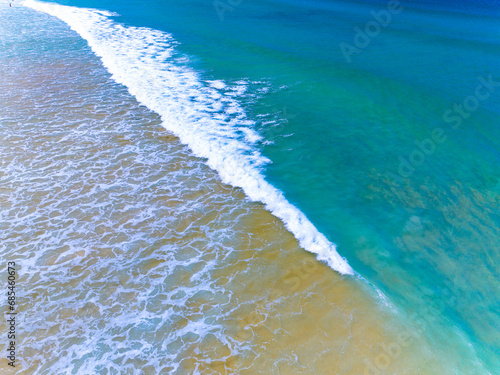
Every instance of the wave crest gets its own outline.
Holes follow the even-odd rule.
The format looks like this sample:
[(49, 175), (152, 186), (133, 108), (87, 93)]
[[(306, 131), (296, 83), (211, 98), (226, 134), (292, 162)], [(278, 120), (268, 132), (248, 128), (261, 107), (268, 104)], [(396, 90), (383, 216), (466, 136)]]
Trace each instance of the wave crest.
[(314, 226), (301, 211), (287, 201), (282, 192), (267, 182), (261, 170), (269, 161), (253, 146), (261, 137), (252, 128), (253, 122), (248, 119), (243, 109), (234, 98), (221, 92), (225, 84), (219, 81), (215, 84), (203, 82), (195, 71), (187, 65), (187, 59), (176, 51), (177, 41), (169, 34), (162, 31), (139, 27), (126, 27), (109, 19), (114, 13), (93, 9), (73, 7), (27, 0), (24, 5), (35, 10), (43, 12), (61, 19), (86, 40), (93, 51), (99, 57), (116, 82), (123, 84), (138, 101), (160, 115), (163, 121), (163, 126), (177, 136), (183, 143), (188, 145), (196, 156), (206, 158), (208, 165), (219, 173), (223, 182), (241, 188), (250, 199), (262, 202), (268, 210), (284, 222), (286, 227), (294, 234), (303, 248), (318, 255), (318, 259), (325, 262), (333, 269), (344, 275), (355, 274), (346, 260), (337, 253), (335, 245), (331, 243)]

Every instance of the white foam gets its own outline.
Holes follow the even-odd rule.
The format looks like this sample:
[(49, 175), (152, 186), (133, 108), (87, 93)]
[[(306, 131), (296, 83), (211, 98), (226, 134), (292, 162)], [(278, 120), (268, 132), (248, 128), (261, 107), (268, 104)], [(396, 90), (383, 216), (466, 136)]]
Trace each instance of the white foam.
[[(227, 86), (223, 81), (203, 82), (197, 73), (187, 65), (186, 58), (178, 54), (175, 48), (177, 43), (170, 34), (148, 28), (126, 27), (108, 19), (116, 14), (93, 9), (79, 8), (28, 0), (23, 5), (54, 16), (65, 22), (86, 40), (96, 55), (100, 57), (115, 81), (126, 86), (131, 94), (141, 103), (161, 115), (165, 128), (179, 137), (181, 141), (189, 146), (195, 155), (206, 158), (209, 166), (218, 172), (224, 182), (243, 189), (250, 199), (264, 203), (267, 209), (284, 222), (286, 226), (296, 237), (303, 248), (318, 255), (318, 259), (324, 261), (332, 268), (342, 274), (353, 274), (354, 272), (345, 259), (338, 254), (334, 245), (328, 241), (300, 211), (286, 200), (283, 194), (265, 180), (261, 170), (270, 161), (259, 153), (254, 144), (261, 137), (250, 127), (254, 124), (247, 118), (244, 111), (232, 95), (219, 92)], [(241, 86), (242, 82), (238, 82), (239, 86), (238, 93), (244, 92)]]

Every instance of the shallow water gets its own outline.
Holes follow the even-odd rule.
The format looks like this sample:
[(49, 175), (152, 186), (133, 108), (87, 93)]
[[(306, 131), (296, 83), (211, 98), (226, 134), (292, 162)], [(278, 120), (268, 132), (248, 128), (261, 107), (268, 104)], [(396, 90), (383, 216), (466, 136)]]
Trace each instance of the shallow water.
[[(171, 133), (166, 131), (179, 117), (161, 117), (136, 101), (123, 85), (115, 83), (109, 73), (80, 36), (56, 19), (26, 8), (1, 8), (2, 25), (1, 112), (2, 262), (13, 259), (21, 266), (19, 356), (23, 374), (95, 373), (104, 374), (174, 373), (433, 374), (486, 374), (466, 336), (478, 333), (482, 342), (496, 350), (495, 318), (489, 310), (482, 315), (492, 320), (476, 321), (477, 310), (466, 302), (477, 297), (471, 294), (457, 295), (457, 286), (466, 293), (468, 279), (495, 294), (495, 252), (489, 252), (492, 270), (481, 269), (481, 260), (468, 259), (475, 262), (474, 279), (456, 277), (460, 259), (453, 261), (435, 250), (442, 240), (442, 231), (418, 213), (408, 218), (401, 234), (390, 239), (402, 249), (432, 259), (441, 275), (456, 276), (451, 288), (439, 286), (433, 289), (423, 286), (421, 294), (403, 293), (417, 287), (423, 275), (396, 274), (397, 266), (388, 250), (382, 251), (369, 227), (356, 224), (343, 234), (355, 233), (356, 267), (369, 277), (341, 276), (301, 247), (291, 232), (259, 202), (251, 202), (241, 189), (224, 184), (211, 161), (197, 156)], [(390, 206), (399, 207), (401, 200), (413, 208), (432, 203), (463, 236), (495, 244), (495, 221), (488, 222), (479, 207), (496, 207), (497, 195), (461, 185), (458, 180), (449, 191), (422, 196), (412, 187), (379, 190), (381, 185), (366, 185), (372, 197), (383, 197)], [(238, 91), (254, 93), (254, 101), (270, 90), (269, 83), (249, 80), (229, 85), (216, 79), (201, 87), (202, 92), (215, 95), (210, 114), (217, 117), (233, 113), (238, 122), (249, 121), (239, 103), (222, 95), (247, 100)], [(169, 103), (171, 114), (190, 112), (181, 94), (174, 91)], [(395, 305), (375, 287), (381, 285), (404, 295), (405, 303)], [(292, 112), (285, 120), (287, 130), (301, 119)], [(314, 159), (309, 174), (330, 164)], [(180, 64), (179, 76), (190, 82), (191, 71), (183, 72)], [(343, 220), (348, 217), (344, 212), (324, 210)], [(458, 326), (456, 321), (472, 322), (473, 330)], [(402, 268), (419, 262), (401, 259)], [(387, 178), (380, 172), (373, 171), (374, 180)], [(132, 95), (147, 100), (143, 93), (132, 90)], [(300, 173), (293, 164), (288, 173)], [(286, 160), (275, 167), (287, 169)], [(167, 44), (165, 59), (172, 53)], [(321, 220), (312, 220), (322, 229)], [(266, 121), (274, 115), (264, 113)]]

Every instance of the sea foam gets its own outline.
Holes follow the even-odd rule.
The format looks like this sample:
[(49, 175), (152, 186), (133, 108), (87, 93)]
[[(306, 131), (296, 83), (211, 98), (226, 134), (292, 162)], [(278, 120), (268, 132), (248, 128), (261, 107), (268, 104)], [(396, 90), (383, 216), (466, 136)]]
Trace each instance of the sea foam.
[(27, 0), (24, 5), (35, 10), (43, 12), (61, 19), (86, 40), (93, 51), (99, 57), (116, 82), (123, 84), (138, 101), (162, 117), (164, 127), (175, 135), (192, 150), (196, 156), (206, 158), (209, 166), (218, 172), (223, 182), (242, 189), (251, 200), (262, 202), (268, 210), (283, 221), (288, 229), (294, 234), (303, 248), (318, 255), (318, 259), (325, 262), (333, 269), (344, 275), (355, 274), (346, 260), (337, 253), (335, 245), (329, 242), (325, 236), (316, 229), (303, 213), (285, 199), (284, 194), (265, 180), (262, 170), (270, 161), (260, 154), (254, 144), (262, 138), (253, 129), (254, 123), (249, 119), (233, 95), (223, 92), (226, 85), (223, 81), (204, 82), (198, 73), (188, 65), (189, 60), (175, 49), (178, 43), (169, 33), (148, 28), (123, 26), (109, 18), (117, 14), (99, 10), (65, 6), (56, 4)]

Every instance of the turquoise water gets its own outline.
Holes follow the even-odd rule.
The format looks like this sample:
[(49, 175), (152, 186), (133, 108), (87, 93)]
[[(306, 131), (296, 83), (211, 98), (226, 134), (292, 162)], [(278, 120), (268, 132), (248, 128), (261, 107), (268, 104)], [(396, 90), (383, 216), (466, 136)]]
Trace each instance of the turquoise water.
[[(206, 80), (224, 81), (236, 86), (240, 81), (248, 82), (244, 92), (235, 99), (250, 120), (248, 127), (263, 137), (251, 145), (270, 161), (259, 166), (267, 181), (282, 192), (288, 201), (300, 210), (329, 241), (337, 245), (337, 251), (361, 277), (381, 290), (402, 314), (402, 318), (420, 327), (435, 347), (461, 357), (469, 370), (460, 373), (499, 374), (500, 348), (500, 261), (499, 218), (500, 182), (500, 4), (494, 1), (470, 2), (421, 1), (403, 2), (398, 11), (391, 14), (390, 21), (371, 37), (367, 46), (355, 45), (356, 26), (362, 28), (374, 18), (370, 12), (387, 12), (387, 3), (380, 1), (240, 1), (217, 10), (209, 0), (175, 1), (87, 1), (58, 1), (67, 5), (96, 8), (118, 13), (110, 18), (122, 24), (161, 30), (173, 35), (189, 66)], [(358, 49), (346, 58), (341, 47), (344, 42)], [(422, 310), (428, 318), (421, 320)]]

